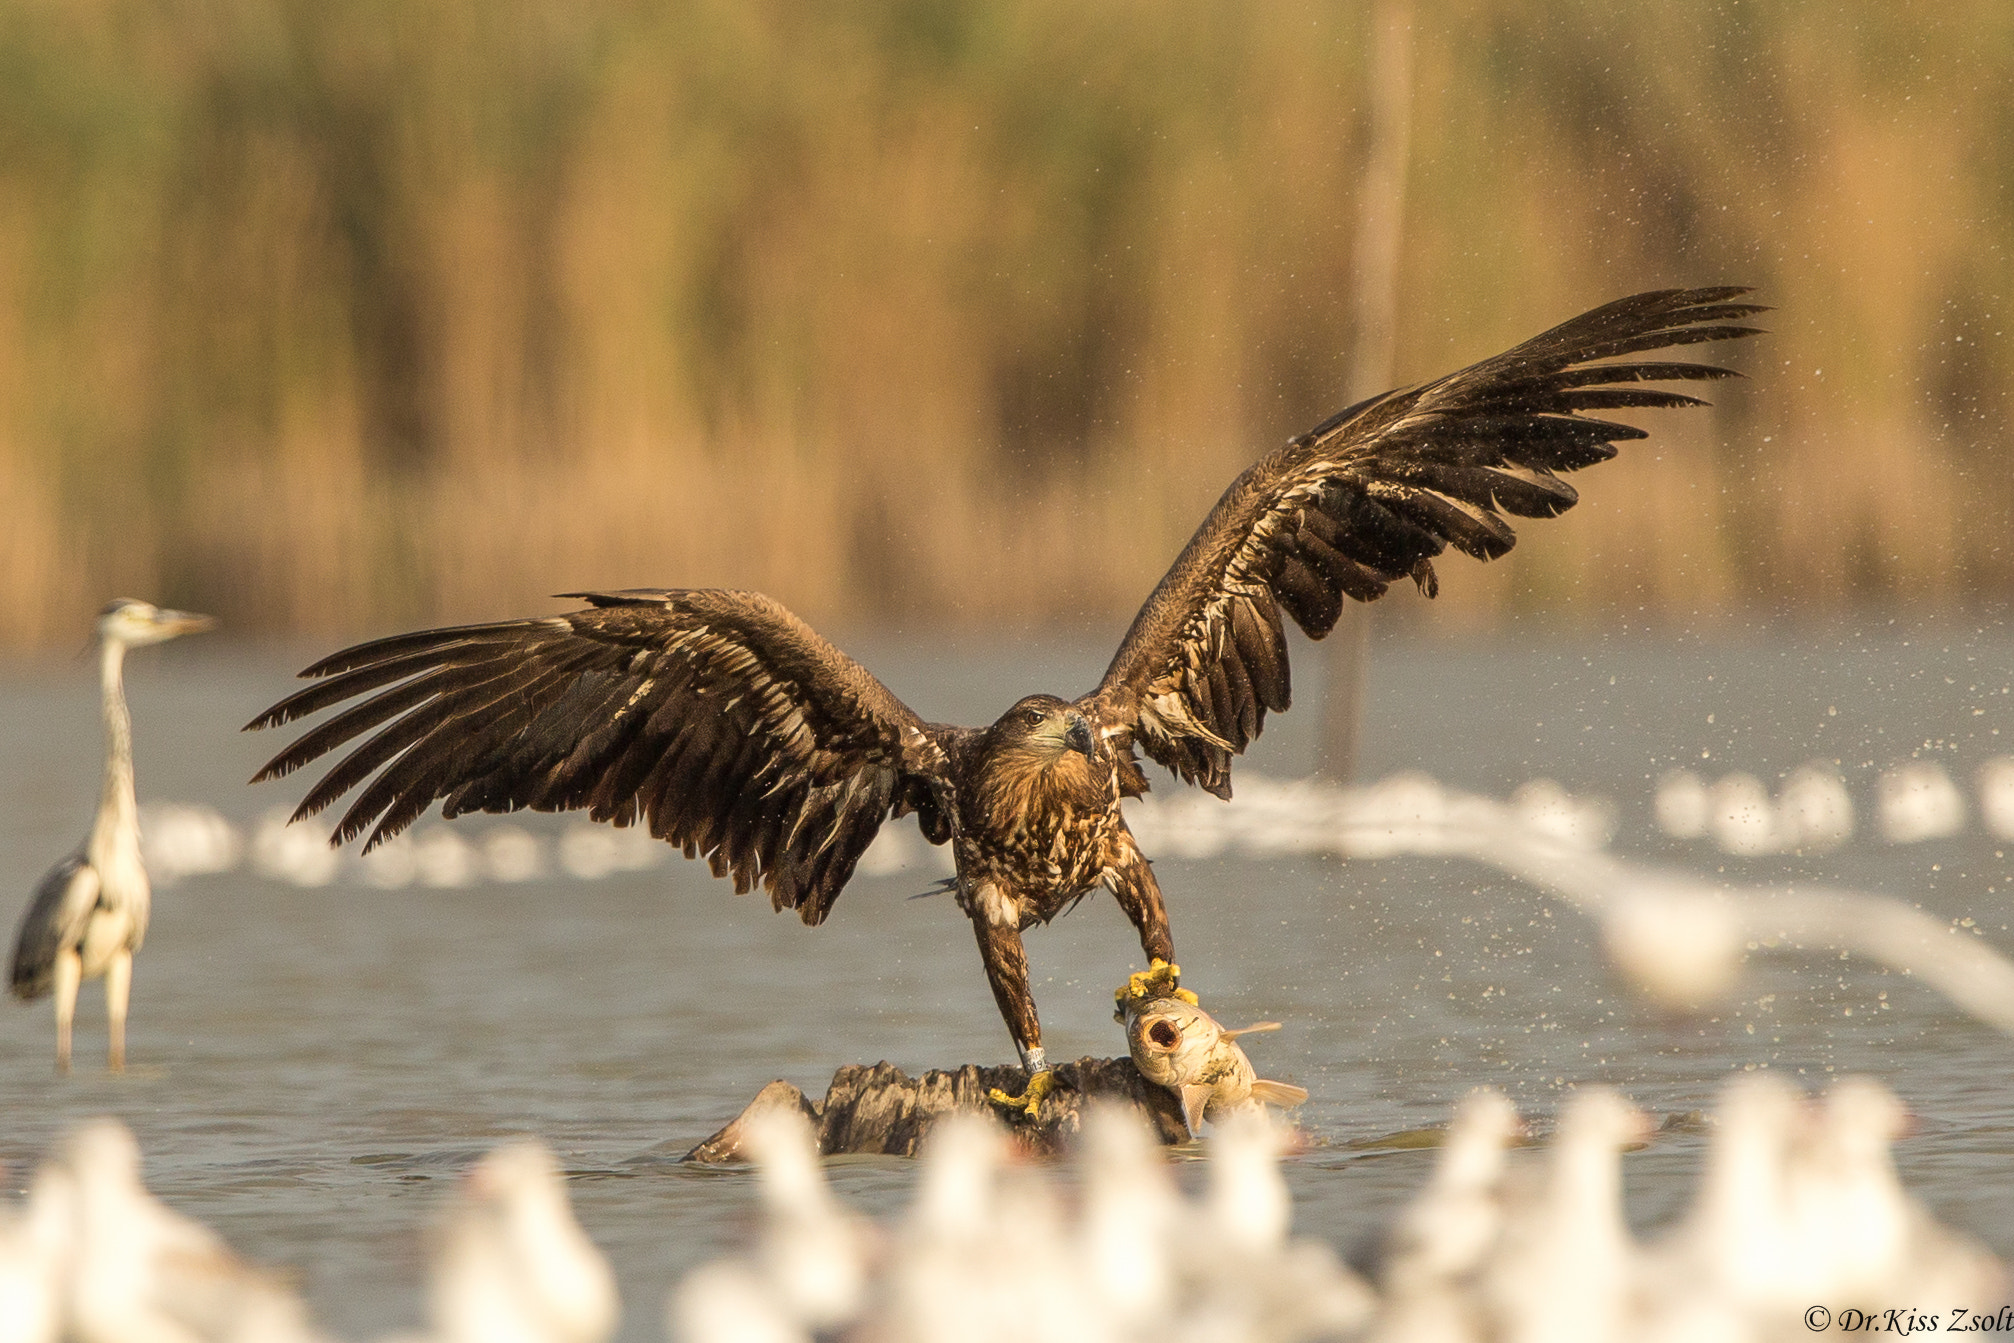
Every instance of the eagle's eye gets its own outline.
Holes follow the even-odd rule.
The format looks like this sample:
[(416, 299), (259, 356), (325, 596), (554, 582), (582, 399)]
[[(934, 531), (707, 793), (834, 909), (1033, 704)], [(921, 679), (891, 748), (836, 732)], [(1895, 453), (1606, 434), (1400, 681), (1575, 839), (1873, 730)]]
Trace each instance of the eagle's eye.
[(1046, 716), (1040, 709), (1030, 708), (1023, 711), (1023, 718), (1028, 727), (1034, 728), (1041, 725)]

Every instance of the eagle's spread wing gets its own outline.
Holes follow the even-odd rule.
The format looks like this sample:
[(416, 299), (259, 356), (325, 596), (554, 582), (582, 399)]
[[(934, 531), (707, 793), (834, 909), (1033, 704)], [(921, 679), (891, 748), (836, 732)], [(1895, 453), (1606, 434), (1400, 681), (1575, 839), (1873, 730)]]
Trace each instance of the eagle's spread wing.
[(1370, 602), (1400, 577), (1412, 576), (1430, 596), (1436, 587), (1430, 560), (1450, 544), (1482, 560), (1503, 555), (1516, 539), (1503, 516), (1551, 517), (1574, 505), (1577, 492), (1556, 475), (1612, 457), (1615, 441), (1645, 437), (1644, 430), (1579, 414), (1590, 410), (1701, 405), (1700, 399), (1639, 384), (1733, 376), (1731, 370), (1687, 362), (1595, 362), (1680, 345), (1756, 334), (1742, 320), (1766, 308), (1737, 301), (1746, 288), (1646, 292), (1599, 307), (1491, 359), (1413, 389), (1393, 392), (1349, 408), (1252, 466), (1232, 484), (1138, 614), (1095, 695), (1103, 726), (1127, 731), (1155, 760), (1220, 796), (1229, 796), (1229, 762), (1260, 732), (1266, 712), (1290, 705), (1289, 674), (1280, 610), (1318, 640), (1333, 628), (1345, 596)]
[(797, 908), (807, 924), (821, 921), (885, 818), (921, 809), (927, 832), (943, 830), (944, 757), (928, 727), (872, 675), (773, 600), (747, 591), (641, 591), (564, 594), (593, 604), (563, 615), (420, 632), (376, 641), (331, 656), (302, 673), (326, 679), (271, 707), (248, 727), (271, 727), (368, 694), (300, 738), (266, 765), (254, 781), (279, 777), (374, 730), (309, 792), (293, 819), (312, 816), (370, 778), (339, 823), (335, 843), (370, 832), (367, 849), (398, 833), (441, 799), (444, 813), (585, 809), (596, 821), (636, 822), (733, 878), (738, 892), (763, 882), (777, 908)]

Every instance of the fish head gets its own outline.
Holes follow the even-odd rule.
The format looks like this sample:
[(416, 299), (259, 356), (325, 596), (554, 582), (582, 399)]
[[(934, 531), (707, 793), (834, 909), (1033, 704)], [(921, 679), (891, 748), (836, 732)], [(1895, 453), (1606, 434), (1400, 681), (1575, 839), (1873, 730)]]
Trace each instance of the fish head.
[(1222, 1027), (1202, 1008), (1175, 998), (1161, 998), (1127, 1009), (1127, 1035), (1130, 1053), (1143, 1076), (1160, 1085), (1177, 1088), (1204, 1073), (1224, 1035)]

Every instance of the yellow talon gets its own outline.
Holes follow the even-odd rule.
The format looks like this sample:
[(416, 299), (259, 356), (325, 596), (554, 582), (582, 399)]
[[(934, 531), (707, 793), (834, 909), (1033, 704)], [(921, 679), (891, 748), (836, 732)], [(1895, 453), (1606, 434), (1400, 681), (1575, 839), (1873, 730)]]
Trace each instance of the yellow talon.
[(1115, 991), (1115, 1016), (1123, 1019), (1128, 1004), (1138, 1004), (1171, 996), (1193, 1005), (1199, 1005), (1199, 1000), (1193, 992), (1179, 987), (1180, 966), (1157, 958), (1151, 962), (1149, 969), (1132, 974), (1126, 984)]
[(1032, 1121), (1038, 1118), (1042, 1101), (1054, 1087), (1055, 1075), (1053, 1069), (1044, 1069), (1031, 1075), (1021, 1096), (1014, 1096), (997, 1087), (989, 1090), (989, 1101), (993, 1104), (1009, 1110), (1019, 1110), (1025, 1118)]

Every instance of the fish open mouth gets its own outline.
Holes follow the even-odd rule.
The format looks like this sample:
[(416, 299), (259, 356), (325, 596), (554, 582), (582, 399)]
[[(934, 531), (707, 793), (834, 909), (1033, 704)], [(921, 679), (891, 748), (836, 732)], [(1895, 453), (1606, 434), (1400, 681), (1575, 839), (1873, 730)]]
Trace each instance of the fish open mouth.
[(1180, 1034), (1171, 1022), (1163, 1019), (1154, 1022), (1148, 1029), (1146, 1033), (1149, 1039), (1156, 1045), (1165, 1049), (1173, 1049), (1179, 1042)]

